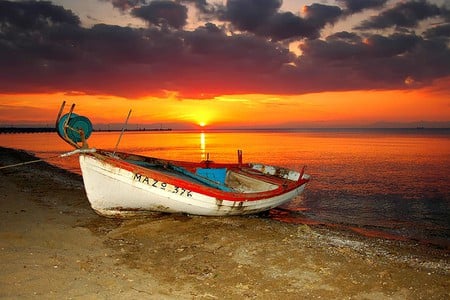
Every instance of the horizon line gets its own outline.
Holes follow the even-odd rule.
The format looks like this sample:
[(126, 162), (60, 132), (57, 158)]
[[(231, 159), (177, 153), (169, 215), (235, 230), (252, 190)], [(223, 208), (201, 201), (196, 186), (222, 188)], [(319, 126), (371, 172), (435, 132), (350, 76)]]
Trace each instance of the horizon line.
[[(423, 130), (450, 130), (450, 127), (426, 127), (418, 126), (416, 127), (253, 127), (237, 128), (233, 127), (225, 128), (207, 128), (203, 127), (199, 128), (179, 128), (175, 129), (171, 128), (153, 128), (131, 129), (124, 129), (128, 132), (166, 132), (189, 131), (201, 132), (222, 131), (337, 131), (341, 130), (345, 131), (366, 130), (413, 130), (419, 132)], [(56, 132), (56, 128), (48, 126), (30, 126), (24, 127), (10, 126), (8, 127), (0, 126), (0, 133), (33, 133)], [(123, 129), (105, 129), (93, 128), (93, 132), (119, 132)]]

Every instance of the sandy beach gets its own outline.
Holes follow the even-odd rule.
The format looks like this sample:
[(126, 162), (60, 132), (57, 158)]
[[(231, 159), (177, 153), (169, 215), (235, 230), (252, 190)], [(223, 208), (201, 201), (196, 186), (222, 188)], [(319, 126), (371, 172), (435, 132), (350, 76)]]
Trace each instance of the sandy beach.
[[(39, 163), (0, 170), (0, 298), (11, 299), (37, 298), (42, 299), (277, 299), (450, 299), (450, 262), (448, 249), (440, 249), (414, 243), (363, 237), (350, 232), (317, 226), (287, 224), (260, 216), (216, 218), (180, 215), (156, 214), (134, 219), (116, 220), (98, 216), (90, 207), (84, 191), (81, 177), (39, 161)], [(0, 148), (0, 166), (37, 159), (23, 152)]]

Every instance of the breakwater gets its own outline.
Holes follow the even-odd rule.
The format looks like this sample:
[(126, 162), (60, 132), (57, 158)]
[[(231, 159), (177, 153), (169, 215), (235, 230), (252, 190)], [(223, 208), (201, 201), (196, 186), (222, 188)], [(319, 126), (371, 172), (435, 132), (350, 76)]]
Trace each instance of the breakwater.
[(0, 127), (0, 134), (8, 134), (27, 133), (38, 133), (51, 132), (55, 132), (55, 128), (47, 127)]

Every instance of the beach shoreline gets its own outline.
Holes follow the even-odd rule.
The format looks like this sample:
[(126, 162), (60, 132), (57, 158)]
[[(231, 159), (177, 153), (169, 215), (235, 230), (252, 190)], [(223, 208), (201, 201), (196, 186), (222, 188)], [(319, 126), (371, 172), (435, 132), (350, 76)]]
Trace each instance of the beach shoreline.
[[(129, 299), (143, 298), (168, 299), (238, 299), (273, 298), (296, 299), (300, 298), (413, 299), (444, 299), (450, 297), (450, 266), (448, 250), (402, 241), (392, 241), (360, 236), (350, 232), (300, 224), (288, 224), (258, 216), (240, 217), (202, 217), (181, 215), (157, 214), (135, 219), (117, 220), (100, 217), (91, 209), (85, 195), (81, 176), (58, 168), (43, 162), (0, 170), (0, 257), (2, 264), (0, 275), (0, 298), (88, 298)], [(0, 147), (0, 165), (3, 166), (37, 159), (28, 153)]]

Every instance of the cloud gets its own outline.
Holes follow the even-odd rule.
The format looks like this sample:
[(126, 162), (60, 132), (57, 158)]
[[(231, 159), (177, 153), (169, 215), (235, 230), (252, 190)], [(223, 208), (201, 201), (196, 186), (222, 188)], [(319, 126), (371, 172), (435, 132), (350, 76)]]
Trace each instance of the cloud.
[(177, 2), (181, 3), (192, 4), (196, 7), (198, 11), (205, 15), (210, 15), (214, 14), (217, 8), (216, 7), (217, 5), (208, 4), (206, 0), (177, 0)]
[(337, 2), (343, 4), (346, 8), (346, 12), (350, 14), (352, 14), (360, 12), (366, 9), (379, 8), (384, 6), (388, 0), (363, 0), (365, 1), (357, 0), (337, 0)]
[(146, 3), (146, 1), (144, 0), (100, 0), (98, 1), (107, 2), (111, 2), (113, 6), (113, 7), (117, 8), (123, 12), (139, 6)]
[(294, 38), (316, 38), (320, 36), (320, 31), (326, 24), (335, 22), (341, 14), (341, 9), (336, 6), (331, 6), (319, 4), (314, 4), (310, 6), (305, 6), (305, 11), (306, 17), (303, 18), (290, 12), (283, 12), (279, 11), (282, 1), (278, 0), (229, 0), (224, 7), (219, 10), (219, 19), (230, 22), (232, 28), (241, 31), (250, 32), (259, 36), (267, 37), (276, 41)]
[[(0, 1), (0, 66), (5, 72), (10, 68), (11, 72), (15, 73), (15, 66), (24, 67), (24, 77), (32, 76), (26, 68), (28, 66), (31, 70), (37, 65), (45, 65), (45, 61), (55, 61), (62, 62), (73, 59), (77, 56), (77, 52), (68, 41), (72, 39), (77, 39), (82, 31), (79, 18), (69, 10), (67, 10), (60, 6), (56, 6), (48, 2), (36, 2), (32, 1), (24, 2), (20, 2)], [(3, 74), (7, 78), (9, 74)]]
[(282, 3), (282, 0), (266, 0), (262, 1), (254, 0), (228, 0), (222, 12), (221, 12), (223, 20), (230, 21), (233, 26), (238, 30), (254, 32), (270, 18), (276, 14)]
[[(148, 3), (153, 1), (157, 2), (161, 0), (102, 0), (98, 1), (105, 2), (109, 2), (116, 8), (123, 12), (144, 6)], [(193, 4), (196, 9), (201, 13), (205, 15), (209, 15), (215, 13), (215, 5), (207, 3), (207, 0), (175, 0), (171, 1), (165, 1), (168, 2), (173, 2), (181, 4)]]
[(446, 8), (441, 8), (434, 4), (432, 4), (422, 0), (423, 1), (414, 1), (400, 2), (394, 7), (383, 12), (377, 16), (372, 17), (368, 20), (364, 21), (354, 29), (364, 30), (373, 29), (383, 29), (393, 27), (400, 27), (411, 28), (417, 26), (420, 21), (430, 18), (442, 15), (446, 12)]
[(295, 38), (316, 38), (320, 36), (319, 31), (320, 29), (308, 22), (304, 19), (297, 16), (290, 12), (285, 12), (283, 13), (278, 13), (274, 15), (258, 28), (254, 33), (260, 36), (264, 36), (272, 39), (275, 41), (277, 41)]
[[(298, 63), (298, 70), (314, 72), (314, 66), (328, 66), (322, 70), (324, 80), (337, 83), (337, 87), (355, 88), (360, 85), (369, 88), (400, 88), (407, 78), (426, 84), (435, 78), (450, 76), (450, 52), (445, 42), (436, 40), (427, 40), (414, 34), (393, 34), (388, 36), (370, 35), (364, 39), (358, 39), (355, 35), (347, 33), (338, 33), (325, 40), (315, 40), (306, 42), (301, 48), (305, 55)], [(331, 75), (331, 79), (326, 78)]]
[(304, 12), (307, 20), (313, 24), (315, 28), (320, 28), (324, 27), (327, 23), (332, 24), (336, 22), (341, 15), (342, 11), (339, 7), (320, 4), (313, 4), (309, 6), (305, 6)]
[[(2, 71), (0, 86), (0, 93), (49, 92), (73, 92), (122, 96), (131, 98), (149, 96), (163, 96), (170, 92), (186, 98), (208, 98), (220, 95), (257, 93), (276, 94), (300, 94), (314, 92), (343, 90), (416, 88), (450, 76), (449, 24), (445, 20), (446, 11), (440, 7), (441, 22), (423, 31), (393, 32), (389, 34), (354, 31), (344, 31), (322, 36), (324, 27), (344, 17), (352, 1), (346, 1), (347, 8), (318, 4), (307, 6), (303, 15), (280, 11), (280, 1), (231, 0), (224, 6), (212, 6), (205, 1), (152, 1), (132, 9), (130, 13), (148, 21), (149, 27), (137, 28), (103, 24), (97, 24), (89, 28), (83, 27), (77, 15), (61, 6), (46, 2), (23, 1), (17, 2), (0, 0), (0, 67)], [(190, 30), (184, 29), (187, 21), (187, 9), (193, 5), (216, 19)], [(289, 51), (286, 41), (300, 41), (300, 57)], [(380, 12), (379, 16), (385, 14), (389, 10)]]
[(174, 28), (178, 29), (182, 28), (186, 25), (187, 21), (187, 8), (183, 5), (171, 1), (163, 0), (156, 0), (151, 2), (147, 5), (141, 6), (133, 9), (131, 13), (134, 16), (142, 19), (148, 22), (148, 23), (160, 26), (164, 25), (168, 25)]
[(424, 33), (424, 35), (428, 38), (445, 38), (450, 39), (450, 24), (442, 24), (444, 25), (439, 25), (432, 28), (427, 29)]
[(64, 24), (79, 25), (80, 21), (78, 17), (69, 10), (64, 9), (62, 6), (57, 6), (48, 1), (37, 2), (29, 1), (22, 3), (7, 1), (0, 1), (0, 23), (13, 26), (25, 30), (43, 28), (52, 24)]

